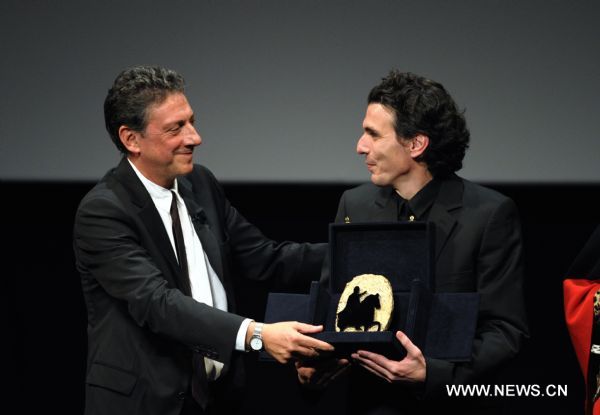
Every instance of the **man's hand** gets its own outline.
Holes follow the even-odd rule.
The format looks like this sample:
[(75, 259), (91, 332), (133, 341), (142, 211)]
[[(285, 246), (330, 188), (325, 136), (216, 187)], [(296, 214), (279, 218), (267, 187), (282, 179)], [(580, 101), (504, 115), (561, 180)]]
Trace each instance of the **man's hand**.
[(424, 382), (426, 377), (426, 364), (425, 359), (420, 349), (412, 343), (408, 337), (402, 332), (398, 330), (396, 337), (407, 351), (407, 355), (400, 361), (390, 360), (384, 356), (374, 353), (360, 350), (351, 356), (366, 369), (389, 382), (408, 382), (412, 383), (419, 382)]
[(310, 387), (320, 389), (325, 387), (344, 372), (350, 367), (349, 362), (347, 359), (326, 358), (309, 361), (304, 361), (300, 360), (295, 362), (295, 366), (298, 374), (298, 379), (301, 384)]
[[(314, 358), (319, 356), (323, 352), (330, 352), (334, 350), (333, 346), (327, 343), (305, 335), (304, 334), (321, 332), (323, 327), (293, 321), (268, 324), (264, 324), (262, 332), (263, 344), (266, 351), (280, 363), (286, 363), (295, 358)], [(252, 322), (249, 328), (249, 332), (254, 331)]]

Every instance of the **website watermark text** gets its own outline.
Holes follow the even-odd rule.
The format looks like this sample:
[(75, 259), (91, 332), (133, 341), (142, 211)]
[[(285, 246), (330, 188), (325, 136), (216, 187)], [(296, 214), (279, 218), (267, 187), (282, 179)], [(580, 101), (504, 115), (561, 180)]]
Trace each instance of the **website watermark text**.
[(512, 384), (496, 385), (476, 384), (462, 385), (446, 385), (446, 391), (448, 396), (463, 397), (567, 397), (567, 385), (557, 385), (551, 384), (547, 385), (531, 384)]

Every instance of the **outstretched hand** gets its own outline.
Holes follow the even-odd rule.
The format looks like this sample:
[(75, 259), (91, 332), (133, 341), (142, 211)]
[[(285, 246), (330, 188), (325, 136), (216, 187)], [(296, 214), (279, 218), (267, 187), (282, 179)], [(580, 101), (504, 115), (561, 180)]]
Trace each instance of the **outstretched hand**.
[(361, 350), (351, 356), (366, 369), (376, 375), (390, 382), (409, 382), (413, 383), (420, 382), (424, 382), (426, 377), (426, 364), (425, 359), (420, 349), (412, 343), (408, 337), (402, 332), (398, 330), (396, 337), (407, 351), (407, 355), (400, 361), (391, 360), (379, 354)]
[(334, 350), (333, 346), (327, 343), (305, 335), (319, 332), (323, 330), (323, 326), (315, 326), (294, 321), (290, 321), (264, 325), (262, 333), (264, 347), (267, 352), (280, 363), (286, 363), (293, 359), (302, 358), (314, 358), (325, 352), (330, 352)]

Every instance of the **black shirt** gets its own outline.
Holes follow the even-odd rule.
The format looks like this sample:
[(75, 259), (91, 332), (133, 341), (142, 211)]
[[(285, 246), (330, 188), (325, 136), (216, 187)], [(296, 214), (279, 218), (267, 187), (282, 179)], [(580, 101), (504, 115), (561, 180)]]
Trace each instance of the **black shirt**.
[(440, 182), (434, 178), (430, 181), (409, 200), (404, 199), (394, 190), (392, 195), (396, 200), (397, 203), (398, 221), (427, 221), (430, 209), (433, 203), (436, 199), (440, 188)]

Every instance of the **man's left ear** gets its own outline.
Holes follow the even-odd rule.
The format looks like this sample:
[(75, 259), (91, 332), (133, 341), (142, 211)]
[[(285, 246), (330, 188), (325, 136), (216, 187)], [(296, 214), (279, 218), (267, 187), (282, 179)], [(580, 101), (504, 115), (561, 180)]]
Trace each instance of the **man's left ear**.
[(423, 154), (429, 144), (429, 136), (422, 134), (417, 134), (411, 141), (410, 149), (411, 151), (411, 157), (416, 158)]
[(118, 133), (120, 140), (123, 145), (127, 150), (129, 154), (136, 155), (140, 153), (139, 142), (138, 143), (139, 137), (139, 133), (124, 125), (119, 127)]

